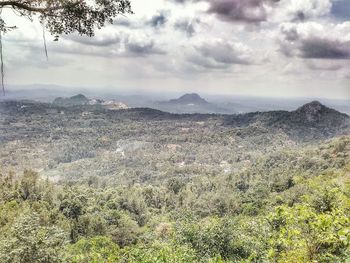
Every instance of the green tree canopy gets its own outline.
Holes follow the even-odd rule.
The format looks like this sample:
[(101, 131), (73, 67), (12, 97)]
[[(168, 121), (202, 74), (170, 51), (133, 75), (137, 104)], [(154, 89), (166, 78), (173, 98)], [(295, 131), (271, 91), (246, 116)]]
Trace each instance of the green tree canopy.
[[(9, 0), (9, 1), (0, 1), (0, 9), (9, 8), (13, 9), (16, 13), (33, 21), (33, 18), (37, 17), (50, 33), (56, 36), (56, 40), (60, 34), (68, 34), (76, 32), (82, 35), (93, 36), (96, 28), (100, 29), (107, 23), (113, 23), (113, 18), (120, 14), (132, 13), (130, 2), (129, 0), (95, 0), (91, 1), (81, 0)], [(5, 21), (1, 19), (0, 22), (0, 29), (5, 32), (15, 26), (8, 26)]]

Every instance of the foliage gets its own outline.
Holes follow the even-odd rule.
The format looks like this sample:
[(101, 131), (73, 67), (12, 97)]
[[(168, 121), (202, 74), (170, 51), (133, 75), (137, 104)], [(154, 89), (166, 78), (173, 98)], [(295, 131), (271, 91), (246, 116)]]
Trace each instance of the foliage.
[[(1, 135), (0, 174), (0, 262), (70, 262), (74, 263), (101, 262), (179, 263), (277, 262), (346, 262), (350, 257), (350, 137), (346, 136), (324, 141), (309, 142), (289, 141), (285, 134), (258, 125), (236, 128), (221, 126), (221, 117), (207, 115), (204, 124), (196, 119), (204, 116), (156, 115), (150, 110), (110, 112), (95, 108), (86, 108), (92, 112), (90, 117), (82, 117), (82, 108), (46, 108), (41, 105), (22, 109), (22, 103), (15, 106), (11, 106), (0, 117), (0, 125), (7, 123), (5, 133)], [(28, 163), (37, 170), (42, 169), (40, 173), (24, 169)], [(68, 152), (69, 159), (54, 158)], [(30, 124), (21, 126), (20, 124), (30, 120)], [(31, 131), (31, 137), (26, 136)]]
[[(11, 1), (4, 1), (0, 2), (0, 9), (6, 8), (10, 8), (16, 11), (19, 15), (28, 18), (31, 22), (38, 14), (40, 22), (48, 29), (48, 31), (58, 39), (59, 35), (76, 32), (83, 35), (93, 36), (96, 28), (102, 28), (107, 22), (112, 23), (115, 16), (126, 13), (131, 13), (131, 6), (129, 0), (100, 0), (92, 1), (78, 0), (74, 1), (50, 0), (41, 1), (43, 0), (26, 1), (22, 0), (13, 0)], [(7, 31), (9, 28), (1, 18), (1, 31)]]
[(62, 230), (54, 226), (45, 227), (40, 225), (40, 219), (37, 214), (34, 213), (22, 214), (17, 220), (16, 218), (7, 236), (1, 239), (0, 246), (0, 261), (5, 263), (40, 262), (48, 262), (57, 263), (62, 262), (61, 253), (62, 255), (62, 247), (66, 241), (66, 235)]
[[(275, 261), (280, 262), (345, 262), (349, 257), (350, 225), (349, 215), (350, 209), (350, 198), (342, 192), (345, 186), (334, 186), (331, 190), (328, 187), (333, 181), (319, 182), (320, 178), (310, 180), (311, 189), (315, 191), (312, 195), (306, 194), (304, 197), (305, 202), (292, 207), (282, 206), (277, 207), (273, 213), (268, 217), (271, 225), (271, 232), (269, 256)], [(322, 180), (327, 179), (322, 175)], [(349, 184), (347, 177), (346, 184)], [(322, 187), (325, 183), (327, 187)]]
[(88, 240), (84, 238), (78, 241), (77, 243), (70, 245), (66, 248), (65, 261), (73, 263), (98, 263), (117, 262), (119, 258), (120, 250), (119, 248), (110, 238), (102, 236), (97, 236)]
[(124, 254), (120, 262), (141, 263), (180, 263), (197, 262), (198, 260), (193, 250), (189, 247), (166, 243), (154, 243), (147, 247), (134, 247), (130, 249), (124, 250)]
[(238, 218), (234, 219), (230, 218), (224, 218), (213, 217), (209, 218), (206, 218), (197, 223), (193, 220), (189, 220), (188, 222), (181, 222), (177, 228), (177, 240), (181, 243), (188, 243), (197, 253), (199, 258), (212, 259), (218, 257), (224, 259), (237, 261), (244, 260), (257, 261), (263, 259), (265, 246), (263, 233), (265, 226), (257, 221), (252, 221), (248, 223), (243, 222), (248, 218)]

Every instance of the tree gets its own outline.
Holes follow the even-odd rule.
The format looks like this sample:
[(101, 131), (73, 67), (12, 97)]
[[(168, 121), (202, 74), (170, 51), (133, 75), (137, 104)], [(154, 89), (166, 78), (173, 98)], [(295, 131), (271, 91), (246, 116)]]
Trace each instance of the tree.
[(94, 263), (117, 262), (119, 257), (119, 248), (110, 238), (103, 236), (99, 236), (89, 239), (84, 238), (78, 241), (77, 243), (67, 246), (65, 258), (65, 262), (83, 263), (87, 262)]
[(135, 221), (126, 214), (122, 214), (118, 221), (118, 224), (110, 227), (110, 233), (113, 241), (119, 245), (121, 247), (132, 245), (136, 243), (141, 233), (141, 231), (136, 221)]
[(39, 180), (39, 176), (37, 173), (30, 171), (25, 171), (23, 176), (20, 181), (18, 188), (18, 193), (20, 197), (24, 200), (40, 200), (41, 192), (42, 189), (40, 189)]
[(334, 208), (333, 210), (320, 213), (315, 209), (308, 205), (304, 204), (299, 204), (292, 207), (282, 206), (276, 208), (274, 212), (268, 218), (271, 227), (269, 245), (270, 243), (269, 256), (272, 262), (345, 262), (349, 259), (350, 229), (349, 217), (347, 212), (344, 208), (342, 204), (345, 200), (339, 201), (339, 208)]
[(121, 258), (120, 262), (145, 263), (155, 263), (153, 262), (162, 263), (183, 263), (200, 262), (196, 255), (194, 250), (190, 247), (185, 245), (180, 245), (169, 242), (171, 243), (155, 242), (146, 247), (141, 245), (130, 248), (130, 247), (124, 249), (123, 258)]
[[(28, 18), (32, 21), (33, 17), (37, 17), (42, 25), (53, 35), (58, 39), (59, 35), (77, 32), (81, 35), (93, 36), (96, 28), (100, 29), (105, 26), (106, 23), (113, 23), (113, 18), (120, 14), (132, 13), (130, 2), (129, 0), (95, 0), (91, 1), (83, 0), (9, 0), (9, 1), (0, 1), (0, 9), (6, 8), (10, 8), (17, 12), (21, 16)], [(14, 27), (8, 27), (4, 20), (0, 19), (0, 30), (5, 32)]]
[(87, 200), (85, 196), (74, 192), (75, 189), (65, 189), (65, 194), (62, 198), (61, 202), (59, 206), (59, 209), (66, 217), (77, 221), (79, 217), (85, 213)]
[(27, 213), (20, 216), (14, 223), (8, 235), (4, 239), (0, 240), (0, 262), (7, 263), (16, 263), (29, 262), (36, 263), (43, 262), (58, 263), (62, 262), (61, 256), (63, 252), (62, 248), (66, 243), (67, 238), (65, 233), (57, 227), (52, 226), (41, 226), (39, 216), (35, 213)]

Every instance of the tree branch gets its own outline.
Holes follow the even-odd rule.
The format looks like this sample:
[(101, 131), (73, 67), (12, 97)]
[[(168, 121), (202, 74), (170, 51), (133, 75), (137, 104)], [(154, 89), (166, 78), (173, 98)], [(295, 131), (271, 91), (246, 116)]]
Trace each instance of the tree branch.
[[(51, 7), (38, 7), (32, 6), (22, 3), (15, 1), (1, 1), (0, 4), (0, 8), (7, 6), (10, 6), (14, 8), (16, 7), (22, 9), (32, 12), (44, 13), (47, 12), (59, 10), (64, 8), (64, 5)], [(72, 6), (74, 6), (78, 5), (84, 1), (82, 0), (80, 0), (72, 4)]]

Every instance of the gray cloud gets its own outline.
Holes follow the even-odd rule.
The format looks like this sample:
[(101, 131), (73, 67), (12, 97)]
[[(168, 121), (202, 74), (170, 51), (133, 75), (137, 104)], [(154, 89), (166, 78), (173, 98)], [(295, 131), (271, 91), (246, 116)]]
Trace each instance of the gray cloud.
[(160, 48), (156, 46), (154, 40), (140, 39), (127, 38), (125, 41), (125, 48), (128, 54), (140, 56), (144, 56), (154, 54), (166, 54), (166, 52)]
[(193, 1), (194, 0), (170, 0), (170, 1), (175, 3), (182, 4)]
[(65, 38), (66, 41), (61, 43), (52, 50), (55, 52), (88, 55), (104, 57), (142, 57), (156, 54), (161, 55), (167, 53), (159, 47), (155, 40), (146, 35), (142, 34), (121, 32), (112, 34), (106, 32), (93, 38), (86, 38), (73, 35)]
[(128, 28), (131, 29), (139, 29), (144, 30), (148, 28), (148, 27), (156, 29), (162, 28), (163, 27), (168, 23), (171, 12), (170, 10), (159, 10), (159, 11), (151, 16), (140, 17), (136, 17), (132, 15), (128, 17), (123, 17), (121, 16), (114, 19), (113, 23), (115, 26)]
[(98, 37), (94, 37), (94, 38), (76, 35), (70, 35), (63, 37), (66, 39), (85, 45), (94, 46), (107, 47), (112, 45), (119, 44), (122, 40), (122, 36), (119, 34), (109, 34), (107, 35), (100, 36)]
[(131, 16), (126, 18), (127, 17), (119, 17), (115, 19), (114, 19), (113, 23), (115, 26), (124, 27), (132, 29), (141, 29), (143, 30), (149, 27), (157, 29), (163, 27), (168, 23), (171, 12), (170, 10), (159, 10), (154, 15), (145, 17), (135, 17)]
[(323, 61), (316, 60), (307, 60), (306, 63), (307, 67), (313, 70), (326, 71), (336, 71), (340, 70), (344, 68), (344, 65), (341, 63), (336, 63), (333, 61), (324, 61), (326, 63), (320, 63)]
[(200, 24), (200, 19), (182, 18), (180, 19), (178, 19), (174, 24), (174, 29), (184, 32), (188, 37), (192, 37), (195, 34), (196, 30), (196, 26)]
[(328, 39), (320, 38), (312, 38), (306, 39), (301, 41), (299, 49), (300, 49), (302, 57), (306, 58), (329, 59), (350, 59), (350, 41), (345, 41)]
[(310, 20), (310, 19), (322, 17), (330, 13), (332, 5), (333, 0), (309, 0), (305, 1), (285, 0), (280, 0), (279, 3), (274, 6), (273, 12), (270, 13), (271, 19), (278, 22), (285, 21), (294, 21), (294, 22)]
[(209, 5), (207, 12), (216, 15), (221, 20), (231, 22), (236, 22), (252, 24), (258, 24), (264, 21), (272, 21), (276, 22), (287, 21), (303, 21), (317, 17), (325, 16), (331, 12), (332, 4), (334, 2), (334, 13), (341, 13), (344, 15), (349, 8), (349, 5), (345, 6), (345, 2), (349, 0), (307, 0), (303, 1), (289, 0), (168, 0), (176, 3), (183, 4), (197, 2), (207, 2)]
[(170, 0), (174, 2), (183, 4), (189, 2), (196, 2), (205, 1), (209, 3), (208, 13), (214, 14), (220, 19), (226, 21), (238, 22), (251, 23), (259, 23), (267, 19), (267, 7), (272, 4), (281, 0)]
[(266, 20), (267, 18), (266, 4), (272, 2), (267, 0), (209, 0), (210, 6), (208, 12), (217, 15), (219, 19), (227, 21), (233, 21), (251, 23), (258, 23)]
[(146, 23), (155, 28), (157, 28), (164, 26), (168, 21), (168, 18), (170, 14), (170, 12), (169, 11), (161, 10), (163, 11), (159, 11), (159, 13), (152, 16), (152, 18)]
[(125, 17), (116, 17), (118, 18), (114, 19), (113, 24), (119, 26), (128, 27), (132, 27), (132, 23), (131, 20)]
[(282, 39), (280, 39), (280, 50), (287, 56), (295, 56), (308, 59), (326, 59), (339, 60), (350, 59), (350, 42), (348, 37), (344, 33), (347, 29), (343, 25), (333, 26), (332, 31), (321, 24), (313, 23), (307, 24), (287, 24), (281, 26), (281, 33)]
[(190, 54), (188, 58), (189, 61), (199, 66), (206, 68), (228, 68), (235, 64), (246, 65), (253, 64), (251, 52), (245, 45), (228, 42), (221, 39), (211, 41), (206, 41), (193, 46), (194, 53)]

